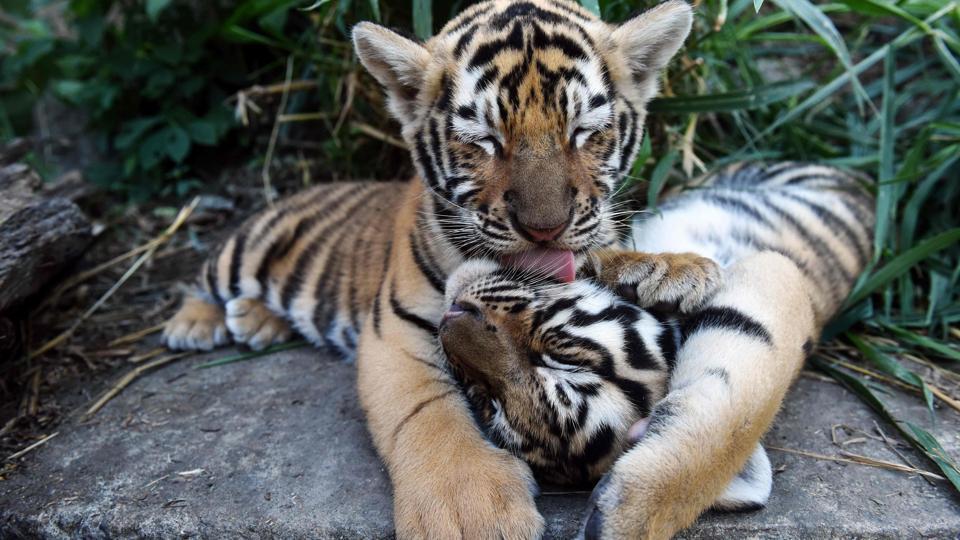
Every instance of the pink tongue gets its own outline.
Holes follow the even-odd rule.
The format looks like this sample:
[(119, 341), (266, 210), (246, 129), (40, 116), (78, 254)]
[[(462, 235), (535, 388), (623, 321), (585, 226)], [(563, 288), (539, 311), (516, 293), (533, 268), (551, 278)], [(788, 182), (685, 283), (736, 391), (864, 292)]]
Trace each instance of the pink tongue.
[(503, 263), (512, 267), (543, 272), (553, 276), (564, 282), (572, 282), (575, 278), (575, 265), (573, 251), (557, 250), (542, 248), (535, 248), (524, 252), (508, 255), (503, 258)]

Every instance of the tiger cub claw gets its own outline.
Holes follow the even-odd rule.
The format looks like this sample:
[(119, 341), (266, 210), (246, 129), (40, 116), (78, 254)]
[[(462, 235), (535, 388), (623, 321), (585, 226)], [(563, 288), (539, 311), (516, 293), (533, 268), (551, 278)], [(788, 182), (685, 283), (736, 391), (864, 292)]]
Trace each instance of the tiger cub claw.
[(261, 350), (271, 345), (287, 341), (291, 335), (290, 325), (282, 318), (275, 314), (259, 300), (248, 298), (237, 298), (226, 302), (226, 326), (229, 330), (235, 342), (247, 344), (253, 350)]
[(169, 348), (175, 350), (199, 350), (208, 351), (217, 346), (223, 345), (229, 342), (229, 334), (225, 325), (223, 309), (217, 305), (209, 303), (197, 297), (188, 296), (176, 314), (165, 324), (162, 339), (163, 343)]
[(710, 259), (693, 253), (661, 253), (615, 252), (601, 256), (600, 280), (641, 307), (648, 308), (661, 304), (676, 305), (681, 312), (691, 312), (705, 304), (719, 288), (722, 282), (719, 264)]

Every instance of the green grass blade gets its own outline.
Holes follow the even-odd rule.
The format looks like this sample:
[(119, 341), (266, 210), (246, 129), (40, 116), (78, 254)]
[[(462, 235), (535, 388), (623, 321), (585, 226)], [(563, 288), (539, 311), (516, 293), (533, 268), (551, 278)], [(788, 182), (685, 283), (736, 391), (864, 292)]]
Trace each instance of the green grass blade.
[(413, 20), (414, 32), (419, 39), (427, 40), (433, 35), (432, 9), (432, 0), (413, 0)]
[(662, 158), (658, 162), (651, 174), (651, 179), (648, 187), (647, 204), (651, 209), (655, 209), (657, 200), (662, 189), (666, 182), (667, 176), (669, 172), (673, 167), (678, 155), (677, 150), (671, 150)]
[(852, 306), (858, 304), (872, 294), (910, 269), (920, 261), (949, 246), (960, 241), (960, 227), (946, 231), (924, 241), (909, 249), (892, 259), (874, 273), (852, 292), (845, 303), (845, 306)]
[(380, 9), (379, 0), (369, 0), (369, 5), (375, 22), (381, 22), (381, 13)]
[(790, 12), (799, 18), (818, 35), (819, 35), (838, 58), (848, 74), (858, 97), (858, 103), (862, 100), (870, 101), (857, 76), (853, 69), (853, 63), (849, 52), (843, 39), (831, 20), (824, 13), (819, 7), (807, 0), (772, 0), (783, 9)]
[(935, 49), (942, 62), (956, 82), (960, 82), (960, 63), (953, 55), (946, 45), (941, 35), (934, 35), (933, 40)]
[(891, 323), (881, 323), (883, 327), (890, 331), (900, 340), (931, 351), (944, 358), (958, 362), (960, 362), (960, 351), (929, 337), (913, 332)]
[(258, 351), (254, 351), (232, 355), (220, 359), (195, 366), (194, 369), (205, 369), (257, 358), (272, 354), (277, 352), (296, 349), (305, 347), (309, 345), (307, 342), (300, 340), (280, 344)]
[[(748, 145), (737, 152), (738, 154), (749, 150), (749, 146), (754, 145), (760, 140), (767, 137), (786, 124), (791, 122), (815, 107), (821, 105), (850, 82), (852, 75), (859, 75), (886, 57), (889, 50), (906, 46), (923, 36), (922, 32), (915, 27), (911, 27), (903, 32), (889, 43), (877, 49), (865, 58), (853, 66), (852, 70), (846, 71), (826, 84), (799, 104), (786, 110), (777, 119), (754, 138)], [(941, 8), (936, 12), (923, 21), (929, 24), (951, 13), (957, 7), (954, 2)]]
[(757, 108), (784, 100), (798, 95), (815, 86), (811, 81), (794, 81), (758, 86), (748, 90), (699, 96), (685, 96), (655, 99), (650, 103), (649, 110), (658, 113), (686, 113), (731, 111)]
[(896, 112), (895, 105), (894, 75), (896, 68), (894, 53), (894, 49), (889, 49), (884, 59), (883, 100), (881, 114), (881, 124), (878, 177), (878, 190), (876, 200), (876, 222), (874, 244), (874, 253), (877, 260), (881, 257), (886, 244), (890, 229), (895, 219), (897, 196), (900, 192), (899, 185), (890, 181), (894, 175), (894, 144), (895, 140), (894, 125)]
[(600, 11), (599, 0), (580, 0), (580, 4), (585, 8), (593, 13), (598, 16), (602, 13)]
[(914, 387), (922, 391), (927, 407), (932, 415), (934, 412), (933, 395), (921, 377), (905, 367), (898, 361), (883, 353), (867, 341), (849, 332), (846, 337), (861, 353), (869, 362), (882, 372), (892, 376), (904, 383)]
[(960, 490), (960, 468), (956, 465), (936, 438), (928, 432), (910, 422), (905, 422), (928, 457), (937, 464), (940, 469), (956, 489)]

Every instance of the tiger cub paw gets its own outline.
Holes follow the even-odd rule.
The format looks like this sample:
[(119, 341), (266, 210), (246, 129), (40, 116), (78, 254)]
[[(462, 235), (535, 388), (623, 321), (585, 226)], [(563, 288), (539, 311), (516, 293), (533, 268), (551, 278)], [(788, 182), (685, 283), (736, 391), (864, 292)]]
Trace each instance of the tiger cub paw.
[(677, 305), (681, 312), (691, 312), (704, 305), (719, 288), (722, 282), (720, 266), (711, 259), (692, 253), (659, 253), (619, 252), (603, 262), (601, 280), (641, 307), (650, 307), (660, 304)]
[(229, 342), (229, 334), (225, 325), (224, 310), (219, 306), (205, 301), (196, 297), (190, 296), (184, 299), (183, 304), (176, 314), (165, 324), (162, 340), (168, 348), (176, 350), (201, 350), (208, 351), (217, 346), (223, 345)]
[(291, 335), (290, 325), (282, 318), (271, 311), (259, 300), (248, 298), (238, 298), (226, 302), (226, 326), (229, 330), (235, 342), (245, 344), (255, 350), (261, 350), (271, 345), (287, 341)]

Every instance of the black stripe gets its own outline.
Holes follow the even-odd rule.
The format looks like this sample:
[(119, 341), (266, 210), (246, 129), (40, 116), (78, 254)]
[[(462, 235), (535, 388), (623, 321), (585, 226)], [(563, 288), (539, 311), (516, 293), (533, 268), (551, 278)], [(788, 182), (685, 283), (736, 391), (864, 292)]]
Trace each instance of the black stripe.
[(751, 205), (728, 194), (724, 194), (713, 190), (704, 190), (700, 192), (702, 194), (701, 199), (707, 202), (723, 208), (733, 210), (740, 213), (742, 216), (746, 216), (772, 230), (776, 230), (776, 226), (765, 216), (761, 212)]
[(839, 230), (853, 246), (857, 254), (857, 258), (860, 265), (864, 265), (869, 258), (866, 248), (861, 244), (860, 239), (850, 225), (838, 216), (831, 210), (819, 204), (791, 192), (781, 191), (780, 194), (785, 197), (795, 201), (807, 207), (818, 217), (823, 221)]
[(445, 290), (444, 281), (430, 264), (425, 257), (421, 250), (418, 231), (415, 231), (410, 234), (409, 239), (411, 246), (411, 250), (416, 266), (434, 289), (442, 295)]
[[(300, 291), (303, 285), (306, 270), (310, 267), (322, 248), (329, 242), (333, 242), (343, 234), (343, 221), (336, 219), (328, 219), (325, 223), (319, 224), (320, 228), (315, 232), (307, 246), (302, 250), (294, 264), (289, 278), (281, 290), (281, 306), (284, 311), (288, 311), (293, 300)], [(354, 219), (354, 211), (368, 202), (367, 197), (357, 196), (344, 210), (345, 219)], [(333, 237), (328, 236), (330, 232), (334, 233)]]
[(436, 401), (451, 395), (457, 393), (457, 390), (453, 389), (422, 401), (415, 406), (413, 410), (409, 413), (398, 423), (393, 432), (393, 439), (396, 440), (401, 430), (411, 418), (418, 414), (428, 405)]
[(458, 39), (454, 49), (454, 57), (456, 60), (460, 60), (462, 54), (466, 48), (472, 41), (478, 27), (477, 25), (473, 25)]
[(492, 41), (478, 46), (475, 51), (468, 64), (468, 69), (474, 68), (488, 64), (501, 52), (509, 50), (523, 51), (523, 32), (521, 24), (516, 22), (509, 34), (503, 39)]
[(769, 345), (773, 344), (772, 336), (768, 330), (759, 322), (738, 310), (734, 308), (718, 306), (710, 306), (695, 314), (683, 322), (683, 328), (684, 342), (700, 331), (712, 329), (723, 329), (732, 330), (758, 339)]
[(394, 314), (401, 319), (432, 335), (437, 334), (437, 327), (425, 319), (409, 311), (402, 306), (395, 295), (395, 283), (391, 285), (390, 302), (391, 308)]
[(214, 298), (217, 302), (222, 304), (224, 300), (221, 296), (216, 281), (216, 264), (219, 259), (220, 253), (218, 252), (216, 256), (209, 259), (208, 260), (205, 266), (205, 279), (208, 291)]
[(229, 270), (229, 290), (234, 297), (239, 297), (241, 293), (239, 282), (240, 280), (240, 272), (243, 260), (243, 255), (247, 234), (245, 230), (241, 230), (234, 238), (234, 246), (231, 255)]
[(261, 227), (258, 232), (250, 238), (249, 245), (254, 246), (260, 243), (282, 219), (290, 215), (295, 214), (316, 204), (318, 199), (328, 196), (342, 189), (343, 192), (335, 196), (332, 200), (325, 203), (318, 212), (325, 210), (337, 201), (350, 193), (368, 187), (362, 184), (355, 184), (348, 188), (340, 186), (326, 186), (315, 188), (314, 192), (309, 194), (304, 200), (296, 202), (291, 201), (289, 205), (282, 204), (273, 210), (268, 222)]
[[(764, 202), (765, 206), (775, 212), (778, 218), (789, 225), (816, 253), (820, 257), (827, 260), (826, 264), (818, 265), (831, 276), (824, 276), (830, 281), (829, 285), (835, 285), (834, 279), (838, 278), (844, 285), (853, 281), (854, 276), (844, 268), (838, 257), (822, 239), (808, 230), (789, 212), (783, 209), (761, 192), (757, 192)], [(838, 299), (838, 292), (835, 287), (828, 286), (833, 297)]]

